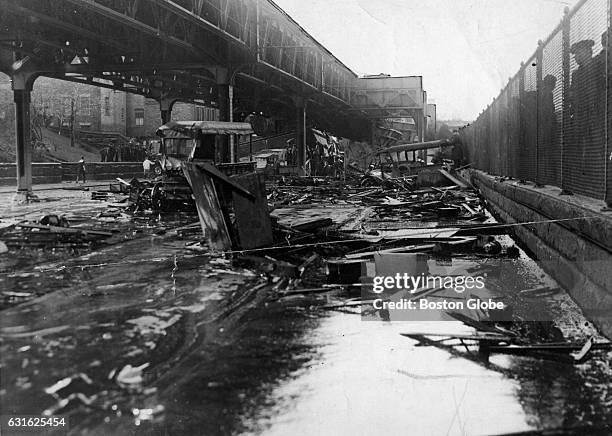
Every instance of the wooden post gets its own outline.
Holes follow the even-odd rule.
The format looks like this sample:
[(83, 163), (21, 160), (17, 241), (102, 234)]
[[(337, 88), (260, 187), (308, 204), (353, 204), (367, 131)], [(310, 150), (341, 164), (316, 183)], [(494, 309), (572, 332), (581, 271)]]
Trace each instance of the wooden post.
[(249, 137), (249, 162), (252, 162), (253, 158), (252, 140), (252, 134), (250, 134)]

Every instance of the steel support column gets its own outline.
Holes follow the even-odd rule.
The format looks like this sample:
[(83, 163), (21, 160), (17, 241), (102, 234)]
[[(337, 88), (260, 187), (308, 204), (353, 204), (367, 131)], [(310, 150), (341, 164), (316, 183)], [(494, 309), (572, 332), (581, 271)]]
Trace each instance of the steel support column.
[(159, 101), (160, 107), (160, 111), (162, 124), (165, 124), (171, 121), (171, 114), (173, 106), (176, 101), (175, 99), (165, 98), (161, 98)]
[[(218, 104), (220, 121), (233, 121), (233, 106), (232, 102), (233, 92), (233, 86), (229, 84), (222, 84), (218, 84)], [(235, 156), (235, 152), (233, 149), (233, 137), (229, 138), (225, 135), (221, 135), (219, 139), (219, 157), (222, 162), (234, 162)]]
[(305, 102), (301, 101), (296, 101), (296, 135), (297, 161), (298, 167), (303, 167), (307, 159), (306, 152), (306, 106)]
[(35, 78), (33, 75), (25, 73), (19, 73), (12, 76), (12, 82), (14, 95), (15, 109), (15, 127), (16, 149), (16, 167), (17, 189), (15, 201), (19, 203), (27, 202), (32, 194), (32, 151), (30, 117), (30, 98), (33, 82)]

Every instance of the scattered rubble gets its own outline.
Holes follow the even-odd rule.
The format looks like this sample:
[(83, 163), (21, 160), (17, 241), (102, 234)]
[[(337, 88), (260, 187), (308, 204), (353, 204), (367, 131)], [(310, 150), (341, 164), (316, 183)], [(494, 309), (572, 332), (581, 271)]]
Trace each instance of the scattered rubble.
[[(385, 310), (371, 310), (373, 275), (391, 276), (398, 271), (428, 275), (427, 260), (509, 258), (520, 256), (520, 250), (514, 245), (501, 242), (498, 237), (512, 233), (512, 225), (493, 223), (477, 193), (459, 177), (441, 169), (447, 186), (418, 186), (415, 176), (388, 178), (384, 173), (349, 171), (341, 178), (284, 176), (271, 177), (266, 181), (248, 165), (217, 167), (205, 162), (183, 162), (183, 177), (175, 174), (170, 178), (119, 180), (107, 190), (92, 191), (91, 200), (106, 202), (106, 209), (87, 220), (50, 213), (36, 221), (18, 220), (0, 223), (0, 239), (6, 250), (39, 249), (94, 250), (106, 244), (121, 243), (127, 236), (118, 224), (135, 222), (141, 217), (187, 210), (186, 223), (171, 229), (151, 229), (150, 233), (183, 240), (187, 249), (228, 259), (232, 266), (254, 271), (269, 282), (272, 302), (307, 295), (322, 301), (312, 309), (339, 310), (365, 309), (365, 315), (388, 321), (391, 315)], [(440, 339), (425, 332), (404, 334), (422, 344), (448, 348), (459, 346), (486, 362), (490, 354), (510, 354), (579, 363), (591, 358), (597, 350), (611, 350), (610, 343), (590, 339), (582, 343), (568, 341), (548, 324), (535, 323), (527, 330), (519, 315), (510, 314), (511, 321), (499, 321), (473, 318), (463, 313), (450, 311), (446, 314), (476, 329), (472, 335), (447, 334)], [(553, 295), (555, 289), (520, 289), (516, 294), (502, 296), (511, 308)], [(424, 287), (411, 290), (408, 300), (412, 301), (439, 296), (445, 288)], [(20, 300), (11, 290), (5, 297)], [(197, 211), (199, 223), (193, 222)]]

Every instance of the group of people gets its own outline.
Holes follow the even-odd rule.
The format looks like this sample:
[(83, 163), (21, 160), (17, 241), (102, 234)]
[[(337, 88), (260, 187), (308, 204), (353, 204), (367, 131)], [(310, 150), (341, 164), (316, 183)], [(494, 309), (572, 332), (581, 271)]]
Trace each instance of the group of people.
[(101, 162), (128, 162), (143, 161), (147, 154), (147, 149), (146, 145), (132, 140), (128, 143), (120, 144), (110, 144), (100, 150)]
[(342, 169), (343, 165), (343, 156), (340, 152), (338, 142), (336, 138), (322, 131), (311, 129), (315, 140), (308, 143), (306, 149), (306, 159), (305, 166), (311, 176), (337, 176)]
[[(321, 131), (311, 129), (315, 141), (309, 140), (306, 147), (306, 153), (304, 167), (307, 173), (312, 176), (336, 176), (343, 166), (343, 156), (339, 149), (339, 145), (335, 138)], [(299, 151), (296, 142), (294, 138), (287, 140), (286, 151), (286, 160), (287, 166), (298, 166), (300, 161)]]
[(452, 161), (452, 169), (456, 169), (460, 168), (468, 163), (467, 158), (467, 152), (461, 139), (459, 132), (455, 130), (450, 138), (442, 141), (440, 145), (440, 149), (435, 153), (432, 159), (432, 163), (440, 165), (444, 163), (444, 160)]
[[(562, 165), (565, 176), (569, 179), (579, 179), (590, 172), (592, 163), (605, 140), (606, 86), (607, 41), (608, 35), (607, 31), (601, 35), (602, 50), (594, 56), (595, 42), (589, 38), (572, 43), (569, 50), (576, 65), (571, 73), (567, 100), (565, 104), (566, 113), (562, 114), (561, 100), (555, 99), (555, 94), (560, 95), (558, 78), (552, 74), (545, 75), (539, 84), (537, 91), (525, 91), (520, 97), (521, 117), (520, 121), (523, 126), (520, 141), (523, 145), (523, 152), (526, 157), (532, 144), (537, 143), (545, 156), (549, 151), (555, 153), (558, 149), (563, 126), (563, 138), (566, 149)], [(546, 175), (549, 180), (559, 180), (561, 167), (549, 164)], [(527, 171), (524, 166), (521, 171)]]
[(571, 46), (570, 50), (578, 67), (572, 72), (569, 91), (570, 137), (579, 151), (580, 160), (579, 171), (583, 174), (586, 162), (590, 157), (589, 148), (597, 148), (604, 141), (606, 104), (606, 95), (605, 91), (607, 78), (606, 73), (608, 32), (606, 30), (601, 37), (602, 49), (597, 55), (593, 57), (593, 48), (595, 44), (593, 40), (582, 40), (575, 43)]

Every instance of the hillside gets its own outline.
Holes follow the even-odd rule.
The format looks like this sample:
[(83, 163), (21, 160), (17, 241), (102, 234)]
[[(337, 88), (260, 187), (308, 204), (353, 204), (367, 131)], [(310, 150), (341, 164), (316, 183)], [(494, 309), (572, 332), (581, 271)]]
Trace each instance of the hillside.
[(50, 129), (42, 128), (43, 142), (48, 146), (49, 150), (48, 155), (55, 160), (64, 161), (78, 161), (82, 155), (87, 162), (99, 162), (101, 159), (99, 153), (93, 150), (89, 146), (75, 142), (75, 146), (71, 147), (70, 142), (70, 138), (66, 136), (60, 135)]

